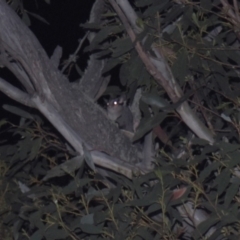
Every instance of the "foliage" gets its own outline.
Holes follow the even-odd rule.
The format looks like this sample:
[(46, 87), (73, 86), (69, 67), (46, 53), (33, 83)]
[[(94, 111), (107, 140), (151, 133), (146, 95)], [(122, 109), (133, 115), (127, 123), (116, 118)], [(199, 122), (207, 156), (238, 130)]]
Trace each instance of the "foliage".
[[(82, 159), (78, 159), (80, 163), (77, 169), (72, 169), (68, 163), (76, 159), (76, 153), (66, 145), (54, 130), (36, 114), (27, 114), (19, 109), (8, 107), (10, 111), (20, 116), (21, 123), (17, 126), (5, 121), (1, 133), (0, 159), (9, 167), (1, 167), (2, 186), (1, 191), (8, 185), (6, 196), (8, 203), (12, 208), (9, 214), (4, 214), (4, 224), (12, 227), (15, 239), (203, 239), (205, 234), (212, 228), (214, 232), (208, 239), (236, 239), (240, 236), (239, 219), (239, 131), (240, 127), (239, 120), (239, 53), (234, 45), (237, 40), (236, 27), (228, 18), (217, 1), (179, 1), (183, 4), (176, 4), (177, 1), (137, 0), (134, 3), (139, 19), (139, 24), (144, 30), (137, 38), (141, 40), (148, 36), (144, 45), (145, 51), (151, 51), (150, 47), (154, 42), (166, 58), (176, 79), (184, 92), (183, 101), (187, 100), (198, 116), (215, 135), (215, 143), (211, 145), (201, 139), (189, 137), (189, 131), (174, 110), (179, 106), (171, 103), (162, 87), (157, 85), (144, 66), (116, 16), (109, 11), (105, 18), (105, 25), (93, 26), (89, 24), (82, 25), (86, 28), (99, 30), (94, 40), (86, 50), (99, 52), (99, 56), (108, 56), (109, 60), (104, 72), (112, 70), (118, 66), (120, 83), (127, 91), (128, 99), (132, 99), (134, 93), (139, 86), (143, 87), (145, 95), (156, 105), (142, 101), (140, 105), (143, 116), (138, 132), (139, 138), (151, 129), (160, 124), (167, 134), (172, 145), (160, 143), (159, 139), (155, 139), (161, 146), (157, 153), (157, 162), (154, 172), (130, 180), (111, 171), (110, 176), (116, 187), (111, 189), (101, 176), (91, 171)], [(185, 234), (187, 226), (183, 224), (182, 216), (176, 208), (190, 201), (195, 210), (204, 210), (206, 217), (189, 236)], [(181, 198), (174, 198), (174, 190), (185, 186), (187, 190)], [(185, 155), (177, 159), (174, 149), (185, 150)], [(148, 113), (148, 105), (152, 107), (154, 119)], [(162, 30), (172, 26), (173, 31), (166, 31), (161, 35)], [(215, 35), (213, 31), (220, 27), (221, 31)], [(163, 101), (168, 104), (160, 107)], [(9, 168), (6, 175), (5, 168)]]
[[(193, 233), (194, 239), (202, 239), (203, 234), (214, 224), (217, 230), (210, 239), (216, 239), (221, 232), (227, 236), (239, 234), (238, 219), (239, 180), (233, 170), (239, 163), (238, 151), (239, 145), (220, 142), (212, 146), (201, 140), (195, 139), (192, 146), (185, 145), (191, 156), (188, 162), (174, 158), (163, 151), (159, 157), (156, 172), (137, 177), (132, 181), (114, 173), (110, 175), (116, 184), (116, 188), (110, 189), (100, 175), (93, 173), (84, 163), (77, 169), (66, 168), (67, 164), (74, 158), (74, 153), (67, 149), (57, 135), (49, 131), (47, 124), (42, 122), (38, 115), (32, 115), (32, 119), (22, 118), (21, 127), (5, 122), (5, 129), (1, 135), (5, 143), (0, 147), (1, 158), (10, 168), (4, 178), (5, 184), (8, 178), (8, 188), (5, 196), (9, 205), (12, 206), (11, 212), (4, 217), (4, 224), (13, 226), (13, 235), (19, 239), (168, 239), (184, 239), (184, 229), (181, 225), (181, 216), (175, 207), (190, 199), (196, 209), (204, 207), (209, 212), (211, 217), (197, 227), (197, 230)], [(181, 199), (173, 199), (172, 190), (183, 185), (187, 186), (187, 191)], [(158, 219), (150, 218), (157, 213)], [(61, 165), (61, 172), (55, 170)], [(7, 171), (2, 168), (2, 172)]]

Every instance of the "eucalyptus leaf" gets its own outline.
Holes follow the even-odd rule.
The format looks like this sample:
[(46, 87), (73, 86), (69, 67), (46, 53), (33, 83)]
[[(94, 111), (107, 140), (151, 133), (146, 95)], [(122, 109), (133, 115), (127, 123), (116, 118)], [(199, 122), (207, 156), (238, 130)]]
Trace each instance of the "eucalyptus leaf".
[(113, 50), (114, 48), (112, 56), (114, 59), (115, 57), (119, 57), (128, 52), (134, 47), (132, 41), (131, 42), (130, 38), (125, 38), (127, 39), (118, 39), (114, 42), (112, 44)]
[(221, 195), (225, 190), (229, 184), (231, 175), (231, 172), (227, 169), (226, 169), (222, 171), (217, 177), (214, 182), (215, 183), (213, 184), (218, 186), (217, 189), (219, 195)]
[(49, 25), (49, 23), (46, 19), (39, 15), (38, 14), (27, 11), (28, 14), (33, 17), (44, 23)]
[(80, 227), (82, 231), (86, 233), (93, 234), (100, 234), (102, 233), (104, 224), (100, 224), (97, 226), (96, 226), (93, 224), (79, 224), (79, 229)]
[(95, 172), (96, 172), (96, 170), (94, 162), (92, 157), (89, 151), (89, 150), (86, 149), (84, 145), (83, 148), (84, 152), (84, 156), (83, 156), (85, 161), (91, 169)]
[(149, 131), (154, 127), (161, 123), (166, 117), (168, 115), (165, 113), (159, 113), (155, 116), (151, 118), (142, 119), (142, 120), (132, 140), (133, 142), (141, 138), (142, 137)]
[(197, 227), (197, 228), (192, 234), (197, 240), (200, 236), (201, 237), (212, 227), (220, 221), (218, 217), (214, 214), (210, 216), (207, 220), (200, 223)]
[(135, 3), (136, 7), (143, 7), (148, 6), (154, 3), (155, 0), (136, 0)]
[(6, 110), (12, 113), (24, 118), (31, 119), (33, 120), (34, 119), (32, 115), (24, 110), (23, 110), (20, 108), (15, 106), (7, 105), (9, 104), (5, 104), (4, 103), (3, 108)]
[(56, 166), (49, 171), (48, 172), (46, 176), (41, 180), (46, 181), (49, 179), (54, 177), (58, 177), (63, 176), (67, 174), (73, 174), (74, 172), (75, 171), (81, 167), (84, 162), (83, 159), (83, 157), (78, 156), (73, 158), (72, 159), (65, 162), (57, 166)]
[(54, 224), (50, 226), (47, 226), (44, 232), (44, 236), (45, 236), (47, 240), (60, 239), (66, 239), (70, 234), (63, 228), (59, 228), (61, 227), (57, 224)]
[(238, 192), (239, 188), (239, 186), (240, 184), (232, 183), (226, 191), (224, 205), (226, 209), (229, 208), (231, 203), (234, 199), (234, 198)]
[(38, 156), (40, 148), (41, 148), (42, 144), (42, 138), (37, 138), (33, 140), (32, 141), (32, 145), (29, 157), (30, 161), (31, 160)]

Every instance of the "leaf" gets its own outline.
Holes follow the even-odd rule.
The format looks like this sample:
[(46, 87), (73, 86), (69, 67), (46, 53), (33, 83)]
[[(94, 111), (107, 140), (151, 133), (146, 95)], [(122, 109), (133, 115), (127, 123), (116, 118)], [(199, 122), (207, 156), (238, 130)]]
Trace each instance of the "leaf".
[(19, 8), (20, 4), (20, 0), (14, 0), (9, 3), (9, 4), (14, 11), (15, 11)]
[(79, 224), (79, 226), (83, 232), (91, 234), (101, 234), (103, 229), (104, 223), (101, 224), (97, 225), (99, 226), (96, 226), (92, 224)]
[(41, 148), (42, 142), (42, 138), (37, 138), (33, 140), (32, 141), (32, 145), (29, 157), (30, 160), (32, 160), (36, 157), (38, 156), (40, 148)]
[(39, 211), (35, 211), (37, 212), (32, 212), (34, 213), (30, 214), (29, 219), (33, 225), (34, 226), (40, 229), (44, 229), (44, 225), (41, 219), (42, 215), (43, 214)]
[(24, 160), (29, 159), (27, 158), (29, 153), (31, 149), (31, 136), (27, 135), (26, 136), (26, 137), (20, 141), (18, 142), (20, 143), (19, 146), (20, 146), (19, 151), (19, 159)]
[(215, 183), (213, 184), (218, 186), (217, 191), (218, 191), (218, 195), (220, 195), (224, 192), (226, 188), (229, 184), (231, 175), (231, 171), (230, 173), (229, 169), (224, 169), (217, 177), (214, 182)]
[(145, 213), (148, 215), (152, 214), (153, 213), (160, 212), (162, 209), (161, 205), (158, 203), (154, 203), (152, 204), (148, 207), (148, 208)]
[(164, 108), (170, 104), (165, 100), (166, 99), (160, 97), (160, 96), (156, 94), (152, 94), (152, 93), (150, 94), (146, 94), (142, 95), (141, 100), (147, 104), (150, 105), (157, 107), (161, 109), (162, 108)]
[(101, 25), (97, 23), (93, 23), (87, 22), (88, 23), (80, 24), (80, 28), (81, 27), (92, 30), (97, 30), (101, 29)]
[(240, 144), (235, 144), (224, 142), (219, 142), (215, 145), (219, 146), (219, 148), (223, 151), (221, 152), (225, 154), (228, 153), (233, 152), (239, 149), (240, 148)]
[(136, 141), (141, 138), (149, 131), (154, 127), (158, 125), (166, 118), (167, 114), (165, 113), (159, 113), (152, 117), (148, 118), (144, 118), (142, 119), (140, 124), (132, 140), (132, 142)]
[(233, 152), (227, 154), (229, 158), (229, 162), (227, 164), (228, 168), (230, 168), (230, 169), (234, 167), (239, 164), (240, 164), (240, 161), (238, 149), (237, 151), (233, 151)]
[(178, 5), (179, 6), (174, 6), (171, 10), (166, 16), (164, 20), (164, 24), (170, 24), (172, 22), (176, 21), (176, 20), (180, 15), (184, 13), (185, 7), (181, 7)]
[(94, 224), (94, 214), (91, 213), (91, 214), (86, 215), (82, 217), (80, 223), (83, 224)]
[(238, 51), (232, 51), (226, 50), (223, 52), (225, 52), (229, 59), (234, 61), (236, 65), (237, 64), (239, 63), (239, 55)]
[(32, 115), (18, 107), (6, 104), (5, 105), (4, 103), (3, 108), (6, 110), (12, 113), (24, 118), (31, 119), (33, 120), (34, 119)]
[(204, 146), (209, 145), (209, 142), (206, 140), (199, 138), (195, 137), (197, 138), (193, 138), (191, 141), (192, 146), (193, 145), (197, 145)]
[(44, 232), (43, 230), (44, 234), (44, 235), (47, 240), (62, 239), (67, 239), (67, 236), (68, 238), (70, 234), (65, 229), (61, 227), (58, 224), (54, 223), (56, 224), (51, 224), (51, 226), (46, 225)]
[(178, 52), (177, 60), (174, 63), (172, 67), (172, 72), (176, 79), (180, 79), (179, 80), (181, 86), (185, 81), (185, 77), (187, 76), (189, 70), (188, 61), (188, 53), (184, 48), (183, 50)]
[(226, 209), (230, 207), (231, 202), (235, 199), (234, 198), (238, 192), (239, 186), (240, 184), (238, 183), (239, 184), (233, 183), (231, 183), (231, 184), (227, 190), (226, 191), (224, 205)]
[(49, 25), (49, 22), (39, 15), (31, 12), (27, 11), (28, 14), (42, 22)]
[(139, 227), (137, 230), (136, 235), (140, 237), (140, 239), (152, 239), (153, 236), (148, 227)]
[(83, 73), (84, 73), (81, 69), (76, 63), (75, 65), (74, 65), (76, 70), (79, 75), (79, 77), (82, 77)]
[(26, 25), (27, 26), (29, 27), (31, 25), (31, 21), (26, 11), (24, 11), (22, 16), (22, 20)]
[(41, 239), (45, 236), (43, 236), (43, 231), (42, 231), (39, 229), (32, 234), (30, 239), (39, 240), (43, 240)]
[(114, 58), (119, 57), (128, 52), (134, 47), (132, 41), (131, 42), (130, 38), (125, 38), (127, 39), (118, 39), (112, 43), (112, 47), (114, 48), (112, 56)]
[(0, 122), (0, 128), (8, 123), (6, 120), (7, 119), (1, 119)]
[(154, 3), (155, 0), (139, 0), (135, 1), (135, 3), (136, 7), (143, 7), (148, 6)]
[(47, 175), (41, 180), (45, 181), (49, 179), (54, 177), (58, 177), (63, 176), (67, 174), (71, 174), (75, 172), (74, 171), (80, 168), (84, 162), (83, 159), (85, 158), (79, 156), (72, 158), (72, 159), (65, 162), (57, 166), (56, 166), (49, 171), (48, 171)]
[(83, 149), (84, 153), (83, 158), (84, 156), (85, 161), (90, 168), (95, 172), (96, 172), (96, 170), (94, 162), (92, 157), (89, 151), (89, 149), (88, 151), (84, 145), (83, 144)]
[[(127, 83), (131, 77), (130, 78), (130, 74), (129, 63), (127, 62), (122, 64), (121, 64), (119, 73), (119, 77), (120, 81), (123, 86), (126, 86)], [(135, 78), (134, 80), (136, 80)]]
[(94, 220), (95, 224), (103, 223), (106, 219), (108, 217), (108, 213), (107, 211), (103, 212), (102, 213), (101, 209), (96, 209), (95, 213), (94, 214)]
[[(208, 238), (208, 240), (212, 240), (221, 239), (222, 237), (222, 229), (221, 228), (217, 228), (215, 232)], [(231, 236), (232, 239), (230, 240), (234, 240), (234, 236)], [(235, 240), (240, 240), (238, 238)]]
[(171, 111), (176, 109), (190, 97), (195, 91), (195, 90), (187, 92), (183, 97), (181, 97), (178, 101), (178, 102), (171, 104), (167, 104), (166, 100), (163, 99), (158, 96), (151, 93), (152, 94), (144, 94), (141, 99), (144, 102), (148, 104), (159, 108), (159, 110), (166, 111)]
[(146, 10), (143, 14), (144, 19), (145, 18), (150, 16), (152, 17), (157, 11), (160, 12), (165, 9), (167, 9), (170, 5), (169, 1), (167, 0), (162, 0), (160, 4), (159, 3), (160, 2), (156, 2), (158, 3), (151, 6), (146, 8)]
[(111, 70), (122, 62), (121, 61), (119, 58), (114, 58), (116, 59), (112, 59), (112, 60), (107, 62), (107, 63), (104, 67), (102, 71), (102, 74), (106, 73)]
[(200, 6), (205, 10), (206, 10), (210, 11), (213, 6), (211, 1), (209, 0), (201, 0), (200, 2)]
[(107, 195), (108, 195), (110, 190), (106, 188), (104, 189), (98, 190), (98, 191), (91, 187), (90, 189), (89, 187), (87, 194), (86, 192), (85, 196), (87, 200), (87, 201), (91, 201), (93, 198), (98, 197), (102, 198), (103, 197)]
[(99, 31), (94, 38), (90, 45), (90, 50), (95, 50), (96, 46), (105, 40), (112, 34), (117, 34), (123, 31), (123, 27), (121, 27), (117, 25), (118, 26), (106, 26)]
[(200, 223), (197, 227), (192, 234), (195, 238), (196, 239), (201, 237), (212, 227), (220, 221), (218, 217), (214, 214), (212, 214), (212, 216), (211, 214), (207, 220)]
[(218, 162), (214, 162), (210, 164), (202, 171), (200, 173), (198, 180), (200, 183), (206, 181), (206, 178), (210, 177), (210, 174), (215, 171), (217, 171), (217, 170), (220, 165), (220, 163)]

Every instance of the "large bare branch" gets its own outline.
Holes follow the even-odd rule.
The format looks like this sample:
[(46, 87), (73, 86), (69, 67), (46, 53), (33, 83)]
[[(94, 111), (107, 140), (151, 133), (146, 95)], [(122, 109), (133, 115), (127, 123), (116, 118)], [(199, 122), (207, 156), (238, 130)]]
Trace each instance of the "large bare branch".
[(20, 103), (21, 103), (26, 106), (35, 108), (36, 107), (31, 98), (29, 94), (25, 93), (7, 82), (7, 81), (1, 78), (0, 79), (0, 87), (1, 91), (7, 95), (7, 96), (16, 101)]
[[(18, 77), (18, 72), (22, 72), (20, 77), (21, 82), (25, 88), (26, 92), (23, 92), (1, 79), (0, 84), (0, 90), (10, 97), (28, 106), (37, 108), (52, 124), (74, 148), (74, 149), (83, 155), (82, 144), (93, 154), (93, 160), (97, 165), (117, 171), (131, 178), (131, 172), (135, 167), (135, 163), (139, 161), (138, 151), (125, 136), (121, 134), (117, 126), (108, 119), (104, 110), (94, 102), (94, 100), (86, 94), (79, 88), (73, 87), (57, 68), (56, 64), (51, 61), (36, 38), (4, 0), (0, 0), (0, 34), (1, 60), (4, 65)], [(123, 163), (127, 164), (130, 163), (126, 168)], [(117, 156), (122, 160), (116, 160)]]

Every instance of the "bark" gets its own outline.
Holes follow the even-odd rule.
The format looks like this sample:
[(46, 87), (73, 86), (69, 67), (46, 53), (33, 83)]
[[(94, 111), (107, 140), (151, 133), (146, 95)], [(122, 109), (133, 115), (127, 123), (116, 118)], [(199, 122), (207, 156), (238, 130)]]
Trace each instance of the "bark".
[[(36, 108), (40, 111), (77, 151), (83, 154), (82, 147), (83, 143), (89, 150), (97, 150), (131, 163), (138, 161), (136, 148), (132, 146), (130, 142), (119, 130), (115, 124), (108, 119), (103, 109), (95, 103), (90, 94), (86, 94), (82, 86), (72, 86), (66, 78), (57, 68), (55, 63), (49, 59), (46, 53), (34, 35), (24, 23), (20, 19), (14, 11), (8, 6), (4, 0), (0, 0), (0, 60), (1, 64), (9, 69), (21, 83), (25, 87), (25, 92), (8, 83), (4, 79), (0, 79), (0, 90), (10, 97), (28, 106)], [(99, 164), (99, 161), (95, 162)]]

